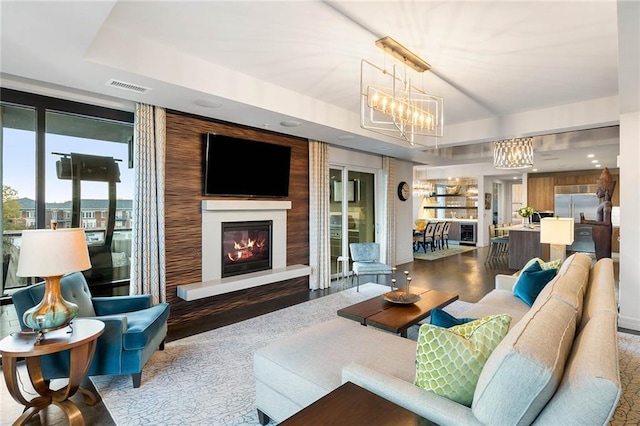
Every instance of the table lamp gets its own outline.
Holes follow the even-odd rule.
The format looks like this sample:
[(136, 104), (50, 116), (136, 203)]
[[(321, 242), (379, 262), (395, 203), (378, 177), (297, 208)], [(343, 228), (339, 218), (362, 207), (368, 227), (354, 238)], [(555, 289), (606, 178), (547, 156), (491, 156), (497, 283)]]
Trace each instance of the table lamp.
[(574, 218), (569, 218), (554, 217), (552, 218), (542, 218), (540, 221), (540, 242), (550, 244), (550, 260), (561, 259), (563, 262), (566, 258), (566, 246), (572, 244), (574, 240)]
[(91, 268), (87, 245), (84, 230), (80, 228), (25, 230), (22, 234), (17, 276), (24, 277), (41, 277), (45, 279), (45, 289), (42, 301), (37, 305), (25, 312), (23, 316), (23, 321), (25, 325), (42, 335), (42, 333), (67, 326), (77, 314), (78, 306), (65, 300), (62, 296), (60, 290), (60, 278), (67, 273), (81, 271)]

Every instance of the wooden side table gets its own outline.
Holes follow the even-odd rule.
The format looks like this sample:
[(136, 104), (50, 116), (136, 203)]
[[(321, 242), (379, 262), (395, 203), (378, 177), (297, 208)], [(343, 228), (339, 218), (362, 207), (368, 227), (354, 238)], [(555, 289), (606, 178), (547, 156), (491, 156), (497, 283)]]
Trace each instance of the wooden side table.
[[(98, 320), (90, 319), (75, 319), (68, 327), (46, 333), (40, 342), (36, 344), (36, 333), (13, 333), (0, 341), (0, 353), (2, 357), (2, 367), (5, 380), (8, 390), (14, 400), (25, 406), (24, 413), (12, 424), (21, 426), (41, 410), (52, 403), (62, 409), (68, 418), (70, 425), (84, 425), (84, 419), (79, 409), (69, 398), (79, 391), (83, 396), (87, 405), (93, 405), (98, 402), (98, 397), (93, 393), (85, 389), (80, 388), (80, 384), (84, 378), (91, 364), (95, 350), (97, 339), (104, 331), (104, 323)], [(49, 388), (49, 381), (44, 379), (41, 367), (41, 356), (59, 352), (70, 349), (70, 372), (68, 384), (61, 389), (53, 390)], [(17, 368), (17, 360), (24, 356), (31, 383), (39, 396), (29, 400), (24, 397), (20, 389)]]
[(347, 382), (336, 389), (279, 424), (283, 426), (307, 426), (311, 425), (354, 426), (425, 426), (434, 424), (412, 412), (389, 401), (351, 382)]

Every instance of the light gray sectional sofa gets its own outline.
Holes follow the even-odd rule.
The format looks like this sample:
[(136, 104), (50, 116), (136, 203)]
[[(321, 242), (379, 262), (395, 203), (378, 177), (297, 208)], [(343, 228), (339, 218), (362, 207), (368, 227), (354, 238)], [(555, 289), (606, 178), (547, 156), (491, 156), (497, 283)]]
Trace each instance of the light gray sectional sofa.
[(621, 394), (619, 376), (617, 338), (617, 307), (615, 296), (612, 259), (602, 259), (594, 264), (589, 256), (579, 253), (571, 256), (565, 261), (555, 278), (545, 287), (530, 307), (512, 294), (516, 277), (503, 275), (496, 276), (496, 288), (459, 317), (477, 317), (508, 312), (513, 318), (509, 332), (488, 359), (479, 378), (471, 407), (464, 406), (414, 385), (416, 342), (339, 317), (273, 343), (254, 354), (254, 369), (256, 384), (256, 403), (261, 424), (266, 424), (269, 419), (280, 422), (349, 380), (440, 425), (605, 425), (612, 416)]

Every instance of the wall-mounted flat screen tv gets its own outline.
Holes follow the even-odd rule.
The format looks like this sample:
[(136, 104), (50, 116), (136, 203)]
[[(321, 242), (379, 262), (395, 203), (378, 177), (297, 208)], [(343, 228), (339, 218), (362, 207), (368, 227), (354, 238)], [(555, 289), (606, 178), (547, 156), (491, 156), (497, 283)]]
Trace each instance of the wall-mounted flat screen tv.
[(221, 196), (254, 197), (287, 197), (289, 192), (290, 163), (291, 147), (212, 133), (206, 134), (204, 161), (204, 195)]

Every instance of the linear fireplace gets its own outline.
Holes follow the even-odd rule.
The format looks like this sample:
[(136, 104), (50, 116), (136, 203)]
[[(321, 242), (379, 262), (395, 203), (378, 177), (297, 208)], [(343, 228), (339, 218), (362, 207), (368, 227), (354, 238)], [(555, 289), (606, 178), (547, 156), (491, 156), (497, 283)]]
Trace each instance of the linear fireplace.
[(222, 278), (259, 271), (272, 269), (272, 235), (273, 221), (269, 220), (262, 221), (248, 221), (222, 222), (222, 245), (221, 274)]

